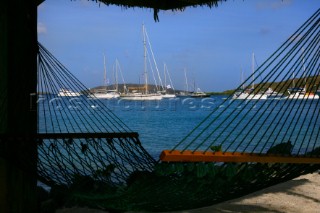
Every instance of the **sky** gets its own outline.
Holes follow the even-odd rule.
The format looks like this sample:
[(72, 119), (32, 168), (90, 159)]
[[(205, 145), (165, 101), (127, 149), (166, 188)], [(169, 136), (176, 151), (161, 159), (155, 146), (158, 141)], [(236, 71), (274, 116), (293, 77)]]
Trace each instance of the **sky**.
[[(144, 47), (142, 29), (142, 25), (145, 26), (152, 49), (155, 58), (149, 57), (150, 61), (155, 61), (164, 84), (164, 64), (166, 65), (174, 89), (185, 89), (186, 74), (189, 89), (198, 88), (206, 92), (220, 92), (238, 87), (241, 82), (241, 73), (246, 79), (252, 72), (252, 55), (255, 55), (256, 66), (260, 65), (308, 19), (320, 6), (320, 0), (229, 0), (219, 3), (218, 7), (209, 8), (205, 7), (187, 8), (183, 11), (159, 11), (159, 22), (154, 21), (152, 9), (133, 8), (126, 9), (116, 6), (108, 6), (91, 1), (83, 0), (45, 0), (38, 8), (38, 40), (45, 47), (73, 74), (88, 88), (104, 85), (104, 58), (105, 56), (108, 84), (114, 84), (114, 74), (116, 59), (119, 63), (118, 76), (118, 83), (142, 83), (144, 68)], [(157, 77), (156, 67), (147, 69), (150, 83), (153, 83), (152, 69)], [(166, 85), (170, 84), (168, 74)]]

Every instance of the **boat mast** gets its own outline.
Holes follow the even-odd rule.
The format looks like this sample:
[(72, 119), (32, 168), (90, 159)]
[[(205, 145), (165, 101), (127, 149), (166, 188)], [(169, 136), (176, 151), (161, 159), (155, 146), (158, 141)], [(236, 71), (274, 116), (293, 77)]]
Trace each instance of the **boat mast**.
[(164, 86), (161, 86), (164, 88), (162, 89), (166, 91), (167, 89), (166, 76), (166, 63), (164, 63)]
[(103, 54), (104, 60), (104, 84), (106, 90), (107, 88), (107, 82), (106, 69), (106, 63), (105, 54)]
[(293, 88), (295, 88), (295, 75), (293, 71)]
[[(165, 77), (167, 75), (169, 79), (170, 85), (170, 87), (174, 90), (175, 90), (174, 87), (174, 85), (173, 85), (171, 77), (167, 67), (165, 63)], [(167, 86), (165, 83), (165, 88), (167, 88)]]
[(252, 53), (252, 88), (253, 90), (255, 85), (254, 84), (255, 79), (254, 74), (255, 71), (254, 68), (255, 70), (254, 65), (254, 53)]
[(118, 92), (118, 70), (119, 64), (118, 59), (116, 59), (115, 72), (115, 85), (116, 83), (115, 87), (117, 92)]
[[(160, 74), (155, 58), (152, 47), (148, 34), (146, 28), (144, 28), (145, 36), (147, 44), (149, 48), (148, 49), (150, 50), (151, 54), (155, 69), (156, 69), (159, 81), (160, 87), (164, 88), (164, 87)], [(154, 76), (154, 80), (156, 84), (156, 87), (158, 91), (160, 90), (157, 84), (157, 82)], [(150, 60), (148, 57), (150, 65), (151, 66)], [(153, 73), (152, 66), (151, 68), (151, 69)]]
[(306, 75), (305, 71), (306, 72), (305, 63), (305, 59), (304, 55), (305, 57), (304, 49), (305, 48), (302, 49), (303, 53), (302, 55), (303, 59), (303, 76), (305, 84), (307, 83)]
[(244, 81), (244, 75), (243, 70), (241, 65), (241, 73), (240, 80), (240, 84), (242, 84), (242, 89), (243, 91), (245, 87), (243, 83)]
[(184, 70), (185, 78), (186, 88), (186, 92), (188, 92), (188, 84), (186, 72), (186, 67)]
[(145, 85), (145, 92), (147, 95), (148, 91), (148, 85), (147, 70), (147, 60), (146, 56), (147, 52), (146, 45), (146, 41), (145, 30), (144, 23), (142, 26), (143, 32), (143, 36), (144, 52), (144, 69)]

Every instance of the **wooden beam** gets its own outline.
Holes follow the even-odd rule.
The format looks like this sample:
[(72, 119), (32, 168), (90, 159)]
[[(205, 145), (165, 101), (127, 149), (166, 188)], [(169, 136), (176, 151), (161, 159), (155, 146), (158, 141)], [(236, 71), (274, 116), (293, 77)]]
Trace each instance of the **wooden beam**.
[(205, 152), (199, 151), (182, 151), (176, 150), (172, 151), (168, 150), (163, 150), (160, 156), (160, 160), (164, 162), (233, 162), (240, 163), (247, 162), (270, 163), (283, 163), (306, 164), (320, 164), (320, 156), (315, 157), (297, 156), (287, 156), (275, 155), (252, 153), (228, 152), (213, 152), (209, 151)]
[(71, 139), (80, 138), (125, 138), (132, 137), (136, 138), (140, 135), (136, 132), (112, 132), (110, 133), (49, 133), (29, 134), (0, 134), (0, 140), (21, 140), (42, 139), (62, 139), (73, 138)]

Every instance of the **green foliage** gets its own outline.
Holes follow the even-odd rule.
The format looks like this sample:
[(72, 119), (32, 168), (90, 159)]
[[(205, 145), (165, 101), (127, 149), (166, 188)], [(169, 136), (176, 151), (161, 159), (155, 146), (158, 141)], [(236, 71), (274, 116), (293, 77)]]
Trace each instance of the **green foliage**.
[(103, 169), (97, 169), (93, 175), (94, 178), (109, 178), (114, 171), (116, 167), (114, 164), (110, 164)]
[(289, 141), (285, 143), (281, 143), (274, 146), (270, 148), (267, 152), (267, 154), (280, 154), (291, 155), (291, 152), (293, 148), (293, 146), (290, 141)]
[(307, 155), (312, 156), (320, 156), (320, 147), (318, 147), (313, 150), (307, 153)]
[(228, 180), (229, 180), (234, 177), (237, 173), (237, 169), (236, 165), (232, 163), (228, 163), (225, 169), (225, 174)]
[(210, 149), (214, 152), (218, 152), (222, 151), (222, 144), (215, 146), (211, 146)]
[(131, 173), (128, 177), (125, 184), (114, 187), (108, 186), (108, 184), (100, 182), (91, 177), (79, 175), (74, 175), (72, 187), (66, 188), (55, 188), (56, 196), (63, 200), (65, 206), (72, 205), (104, 208), (112, 212), (116, 210), (119, 211), (169, 211), (194, 208), (201, 206), (220, 202), (226, 199), (230, 199), (236, 195), (234, 189), (245, 189), (245, 193), (259, 189), (259, 187), (275, 184), (274, 179), (271, 177), (279, 171), (286, 171), (289, 165), (285, 164), (273, 164), (270, 168), (267, 164), (255, 163), (216, 163), (194, 162), (184, 162), (166, 163), (162, 162), (155, 165), (154, 171), (141, 171), (137, 170)]
[(206, 164), (202, 163), (198, 163), (200, 164), (197, 164), (196, 169), (196, 175), (198, 178), (202, 178), (206, 176), (207, 174), (207, 169)]

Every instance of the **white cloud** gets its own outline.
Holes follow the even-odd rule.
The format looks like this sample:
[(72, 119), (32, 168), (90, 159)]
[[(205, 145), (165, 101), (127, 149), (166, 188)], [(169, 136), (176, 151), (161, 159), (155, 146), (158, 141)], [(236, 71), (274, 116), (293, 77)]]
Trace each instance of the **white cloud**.
[(38, 34), (46, 34), (47, 33), (47, 29), (45, 25), (46, 24), (44, 24), (40, 22), (37, 24), (37, 30)]

